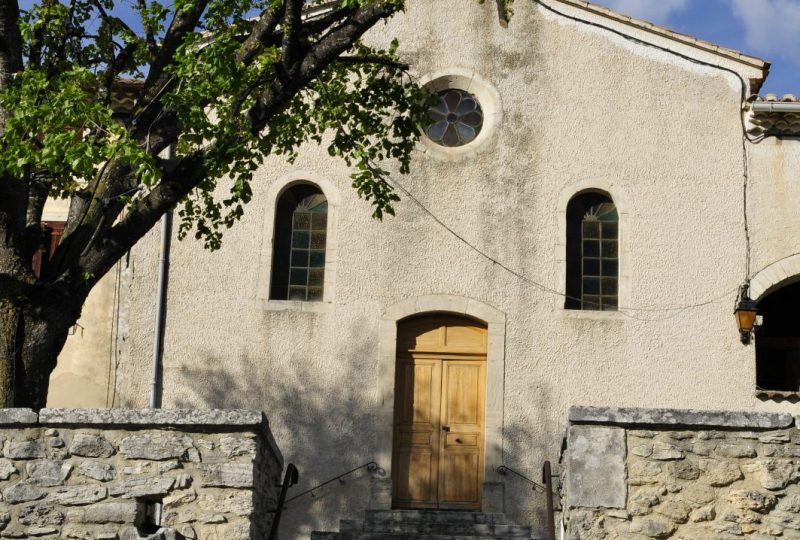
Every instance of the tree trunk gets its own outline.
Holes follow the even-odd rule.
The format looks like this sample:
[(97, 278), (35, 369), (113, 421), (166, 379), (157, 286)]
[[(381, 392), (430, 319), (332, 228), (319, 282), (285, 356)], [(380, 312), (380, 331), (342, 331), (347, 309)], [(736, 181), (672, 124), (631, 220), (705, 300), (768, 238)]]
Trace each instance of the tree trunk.
[(18, 325), (20, 313), (20, 309), (10, 301), (0, 301), (0, 409), (14, 406), (13, 382), (14, 368), (18, 339)]
[(33, 293), (22, 306), (18, 332), (20, 347), (14, 367), (14, 406), (19, 407), (28, 407), (38, 410), (46, 406), (50, 376), (56, 365), (58, 356), (67, 338), (69, 331), (78, 320), (84, 297), (79, 299), (61, 296), (50, 287), (36, 287)]
[(46, 406), (50, 375), (55, 368), (58, 356), (65, 343), (69, 330), (77, 321), (83, 301), (61, 295), (51, 286), (34, 286), (29, 296), (16, 303), (9, 301), (0, 302), (0, 407), (29, 407), (37, 411)]

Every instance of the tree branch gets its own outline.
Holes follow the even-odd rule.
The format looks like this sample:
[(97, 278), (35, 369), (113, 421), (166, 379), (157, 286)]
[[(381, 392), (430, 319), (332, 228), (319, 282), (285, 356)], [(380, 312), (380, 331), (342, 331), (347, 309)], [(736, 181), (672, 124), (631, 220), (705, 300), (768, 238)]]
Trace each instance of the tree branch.
[(278, 24), (283, 17), (285, 10), (285, 2), (277, 2), (277, 5), (271, 6), (264, 10), (248, 36), (242, 44), (236, 54), (236, 60), (248, 66), (257, 54), (268, 37), (273, 34)]
[(335, 60), (337, 63), (360, 64), (369, 64), (380, 65), (393, 68), (404, 71), (407, 71), (410, 67), (408, 64), (397, 62), (385, 57), (374, 55), (358, 55), (356, 56), (341, 56)]
[(91, 286), (97, 281), (156, 224), (162, 215), (173, 207), (205, 179), (204, 152), (198, 151), (181, 159), (173, 169), (165, 172), (162, 179), (149, 194), (133, 203), (124, 217), (106, 231), (98, 240), (83, 253), (70, 273), (81, 272), (88, 272), (91, 276), (89, 280)]
[[(5, 175), (0, 175), (0, 273), (16, 277), (25, 276), (32, 279), (32, 274), (26, 266), (24, 256), (24, 232), (27, 190), (27, 183), (25, 179), (12, 178)], [(22, 40), (18, 26), (19, 8), (17, 0), (0, 0), (0, 88), (6, 86), (13, 78), (15, 74), (23, 69)], [(12, 112), (0, 109), (0, 137), (4, 135), (6, 119)]]
[(498, 16), (499, 22), (501, 27), (507, 28), (509, 23), (507, 7), (506, 6), (506, 0), (496, 0), (498, 11)]
[(259, 95), (255, 103), (247, 113), (247, 121), (252, 132), (257, 133), (264, 129), (270, 118), (285, 107), (299, 90), (313, 80), (330, 64), (343, 53), (351, 48), (362, 35), (378, 21), (390, 17), (400, 8), (396, 4), (385, 2), (376, 2), (366, 4), (359, 8), (349, 17), (314, 44), (304, 57), (293, 76), (288, 81), (277, 78)]
[[(132, 204), (125, 216), (98, 236), (97, 241), (88, 247), (67, 273), (74, 275), (77, 271), (91, 274), (90, 282), (98, 280), (140, 239), (152, 228), (164, 213), (176, 205), (206, 178), (205, 158), (226, 141), (215, 141), (213, 146), (204, 151), (200, 150), (182, 158), (173, 169), (164, 172), (162, 179), (148, 194)], [(375, 2), (369, 3), (358, 9), (306, 51), (298, 47), (297, 43), (285, 43), (290, 54), (300, 53), (295, 61), (280, 62), (284, 65), (289, 65), (294, 72), (289, 79), (276, 77), (258, 98), (256, 103), (247, 114), (250, 127), (255, 131), (261, 131), (272, 117), (288, 105), (299, 91), (315, 78), (344, 52), (350, 49), (363, 34), (377, 22), (394, 14), (398, 8), (394, 3)], [(167, 131), (159, 133), (159, 145), (166, 144), (169, 138), (177, 135), (179, 129), (176, 124), (159, 119), (159, 125), (164, 124)], [(243, 58), (252, 58), (253, 50), (250, 46), (240, 50)], [(286, 17), (296, 17), (296, 13), (289, 4)], [(303, 3), (299, 0), (295, 0), (295, 7)], [(260, 35), (272, 36), (268, 31)]]
[(285, 0), (286, 7), (283, 25), (283, 30), (281, 62), (282, 67), (285, 74), (290, 74), (294, 72), (302, 57), (300, 38), (302, 9), (304, 4), (304, 0)]
[(186, 36), (196, 28), (207, 5), (207, 0), (198, 0), (192, 4), (192, 10), (180, 10), (176, 11), (156, 56), (152, 62), (139, 99), (140, 111), (137, 121), (138, 125), (135, 135), (139, 138), (144, 136), (149, 126), (162, 110), (161, 105), (157, 101), (160, 96), (176, 83), (170, 79), (165, 70), (173, 61), (174, 55)]
[(145, 37), (148, 50), (150, 54), (150, 58), (154, 59), (157, 52), (157, 45), (154, 33), (152, 27), (146, 23), (147, 9), (146, 0), (137, 0), (137, 9), (140, 15), (143, 29), (145, 30)]
[[(22, 51), (22, 41), (18, 25), (19, 9), (17, 0), (0, 0), (0, 88), (9, 82), (15, 73), (21, 70), (23, 66)], [(0, 136), (3, 132), (3, 120), (2, 111), (0, 111)]]

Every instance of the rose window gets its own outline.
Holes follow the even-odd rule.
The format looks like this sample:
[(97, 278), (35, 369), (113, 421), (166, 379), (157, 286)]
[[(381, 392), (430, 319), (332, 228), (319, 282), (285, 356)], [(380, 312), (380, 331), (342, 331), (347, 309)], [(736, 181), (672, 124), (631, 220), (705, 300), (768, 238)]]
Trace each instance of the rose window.
[(473, 141), (480, 132), (483, 122), (483, 113), (480, 105), (475, 96), (465, 91), (457, 89), (449, 89), (438, 93), (439, 102), (430, 108), (428, 113), (432, 123), (425, 129), (426, 135), (433, 141), (445, 147), (456, 147), (465, 145)]

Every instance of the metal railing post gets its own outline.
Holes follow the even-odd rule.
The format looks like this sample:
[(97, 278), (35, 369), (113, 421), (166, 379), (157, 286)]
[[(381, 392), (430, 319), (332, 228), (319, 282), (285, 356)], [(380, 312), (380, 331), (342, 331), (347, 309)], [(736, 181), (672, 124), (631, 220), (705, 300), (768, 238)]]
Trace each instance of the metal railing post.
[(550, 461), (545, 461), (543, 467), (543, 481), (545, 485), (546, 498), (547, 530), (549, 540), (556, 540), (555, 529), (555, 521), (553, 499), (552, 474), (551, 465)]
[(269, 536), (269, 540), (276, 540), (281, 516), (288, 488), (296, 484), (299, 479), (299, 472), (295, 464), (289, 463), (286, 470), (280, 492), (276, 510), (270, 532)]

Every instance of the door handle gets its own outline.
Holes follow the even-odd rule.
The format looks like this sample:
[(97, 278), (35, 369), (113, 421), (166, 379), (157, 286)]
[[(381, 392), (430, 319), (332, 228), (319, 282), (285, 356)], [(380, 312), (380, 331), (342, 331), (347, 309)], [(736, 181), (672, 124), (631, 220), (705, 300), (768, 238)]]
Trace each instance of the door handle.
[(450, 432), (450, 427), (445, 425), (441, 428), (443, 432)]
[(457, 438), (456, 437), (455, 442), (461, 444), (462, 442), (463, 441), (459, 438)]

